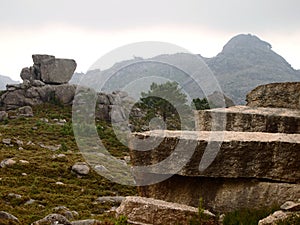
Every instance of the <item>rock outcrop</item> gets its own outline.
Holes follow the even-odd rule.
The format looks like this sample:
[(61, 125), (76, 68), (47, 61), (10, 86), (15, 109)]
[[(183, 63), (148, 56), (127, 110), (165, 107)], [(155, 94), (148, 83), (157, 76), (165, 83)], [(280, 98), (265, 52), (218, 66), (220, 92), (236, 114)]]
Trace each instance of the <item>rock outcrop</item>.
[[(133, 197), (126, 197), (125, 199), (117, 209), (117, 216), (125, 215), (130, 223), (137, 224), (147, 224), (160, 225), (167, 224), (174, 225), (179, 223), (183, 225), (188, 225), (193, 218), (198, 216), (198, 209), (196, 208), (180, 204), (172, 203), (153, 199), (149, 198)], [(212, 218), (216, 216), (205, 209), (204, 214), (208, 217)]]
[[(196, 112), (196, 131), (154, 131), (133, 134), (130, 145), (131, 162), (133, 166), (145, 166), (146, 171), (134, 170), (137, 184), (150, 183), (163, 177), (172, 177), (159, 183), (139, 187), (139, 194), (144, 197), (155, 198), (197, 207), (199, 198), (204, 198), (204, 207), (214, 212), (227, 212), (245, 208), (255, 209), (280, 205), (287, 201), (300, 198), (300, 112), (296, 105), (296, 97), (299, 91), (295, 94), (295, 84), (291, 83), (291, 87), (286, 87), (286, 92), (293, 91), (282, 97), (282, 100), (291, 103), (282, 108), (283, 104), (268, 103), (263, 105), (263, 101), (272, 103), (272, 94), (266, 95), (261, 104), (256, 104), (261, 108), (254, 108), (242, 106), (238, 106), (226, 109), (215, 109)], [(146, 147), (151, 149), (147, 151), (140, 151)], [(267, 106), (272, 106), (272, 108), (262, 108)], [(280, 83), (274, 86), (279, 87)]]
[(75, 70), (77, 65), (75, 60), (69, 59), (58, 59), (53, 56), (49, 55), (45, 55), (35, 54), (37, 55), (32, 55), (32, 57), (34, 64), (32, 67), (27, 68), (23, 68), (20, 75), (23, 80), (28, 80), (32, 81), (35, 80), (39, 80), (47, 84), (63, 84), (68, 83), (72, 76)]
[[(78, 88), (78, 85), (68, 83), (71, 78), (76, 67), (76, 61), (69, 59), (58, 59), (50, 55), (32, 55), (34, 65), (28, 68), (23, 68), (21, 72), (21, 77), (24, 83), (7, 85), (5, 92), (1, 93), (0, 98), (0, 121), (7, 119), (7, 111), (17, 110), (21, 107), (33, 106), (48, 103), (63, 105), (73, 105), (75, 96), (80, 94), (78, 89), (86, 91), (84, 87)], [(95, 115), (96, 119), (116, 123), (124, 122), (128, 117), (129, 112), (124, 111), (125, 105), (132, 104), (133, 99), (129, 97), (127, 93), (122, 91), (115, 91), (111, 93), (97, 93), (95, 105), (96, 107)], [(85, 102), (75, 103), (78, 104), (87, 104)], [(32, 115), (32, 113), (28, 113), (27, 115)], [(78, 98), (80, 102), (82, 99)]]
[(275, 83), (259, 86), (252, 91), (247, 95), (247, 106), (254, 107), (264, 107), (281, 108), (300, 109), (300, 82), (292, 82), (290, 83)]
[(300, 111), (295, 109), (273, 108), (261, 108), (263, 107), (253, 108), (245, 106), (234, 106), (236, 107), (214, 109), (210, 110), (201, 110), (195, 112), (196, 128), (198, 130), (209, 131), (213, 130), (216, 131), (227, 130), (225, 131), (246, 132), (257, 132), (280, 133), (288, 133), (292, 134), (295, 133), (300, 134)]

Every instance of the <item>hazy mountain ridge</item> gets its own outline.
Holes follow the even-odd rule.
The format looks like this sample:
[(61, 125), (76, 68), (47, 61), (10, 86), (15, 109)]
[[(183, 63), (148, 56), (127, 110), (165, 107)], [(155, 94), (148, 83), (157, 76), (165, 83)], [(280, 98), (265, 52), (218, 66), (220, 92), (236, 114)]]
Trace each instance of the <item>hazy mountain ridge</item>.
[[(249, 34), (241, 34), (234, 37), (224, 46), (222, 51), (216, 56), (212, 58), (206, 58), (198, 55), (209, 67), (218, 81), (224, 93), (233, 100), (237, 104), (244, 104), (246, 95), (249, 91), (258, 86), (264, 84), (280, 82), (287, 82), (300, 81), (300, 70), (296, 70), (281, 56), (272, 50), (272, 46), (268, 42), (264, 41), (253, 35)], [(189, 54), (185, 53), (178, 53), (170, 55), (161, 55), (145, 60), (141, 58), (137, 58), (116, 63), (110, 68), (101, 72), (96, 70), (92, 72), (90, 78), (81, 74), (80, 77), (86, 77), (83, 79), (95, 79), (96, 75), (102, 83), (104, 77), (108, 77), (112, 75), (104, 87), (103, 91), (110, 91), (120, 89), (127, 85), (128, 81), (141, 80), (145, 81), (136, 85), (131, 84), (131, 90), (134, 89), (136, 95), (142, 90), (147, 90), (153, 80), (159, 84), (164, 80), (157, 77), (163, 77), (166, 79), (178, 79), (181, 83), (186, 83), (187, 79), (183, 73), (176, 68), (166, 67), (166, 65), (159, 64), (153, 62), (166, 59), (176, 65), (187, 65), (195, 68), (199, 65), (193, 65), (189, 59)], [(157, 76), (150, 81), (146, 79), (147, 76)], [(211, 86), (211, 94), (215, 91)], [(188, 89), (195, 90), (195, 86)], [(210, 83), (204, 85), (214, 85)], [(153, 61), (152, 64), (147, 61)], [(205, 96), (196, 96), (200, 98)]]
[(18, 82), (11, 79), (10, 77), (6, 76), (0, 75), (0, 90), (4, 90), (6, 89), (6, 85), (9, 84), (14, 84), (18, 83)]

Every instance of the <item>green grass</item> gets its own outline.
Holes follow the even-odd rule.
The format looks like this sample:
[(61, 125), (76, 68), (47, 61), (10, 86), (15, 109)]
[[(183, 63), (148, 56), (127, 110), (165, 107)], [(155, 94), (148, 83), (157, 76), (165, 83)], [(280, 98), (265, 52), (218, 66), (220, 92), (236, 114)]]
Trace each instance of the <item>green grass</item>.
[(274, 207), (262, 209), (243, 209), (239, 210), (229, 213), (226, 214), (223, 224), (226, 225), (257, 225), (259, 220), (265, 218), (277, 210), (278, 210), (279, 207), (274, 206)]
[[(109, 204), (95, 204), (93, 203), (97, 197), (112, 195), (136, 195), (136, 190), (132, 187), (119, 185), (111, 182), (92, 171), (86, 176), (79, 178), (71, 172), (72, 165), (76, 162), (85, 161), (79, 151), (74, 138), (71, 123), (71, 108), (54, 105), (48, 105), (39, 106), (34, 108), (35, 117), (15, 119), (0, 123), (0, 140), (4, 138), (11, 138), (14, 146), (6, 146), (0, 141), (0, 161), (7, 158), (13, 158), (17, 163), (10, 167), (0, 168), (0, 209), (12, 214), (18, 218), (22, 224), (29, 224), (51, 213), (53, 208), (57, 206), (64, 206), (79, 213), (79, 219), (95, 218), (101, 220), (108, 221), (107, 224), (114, 224), (114, 219), (104, 213), (113, 206)], [(112, 129), (107, 123), (100, 123), (97, 125), (102, 127), (101, 138), (106, 145), (116, 156), (121, 157), (128, 154), (128, 149), (117, 141)], [(39, 143), (55, 146), (60, 144), (61, 148), (55, 152), (40, 147)], [(66, 119), (67, 123), (63, 125), (58, 125), (52, 120), (56, 118), (59, 119)], [(21, 195), (21, 199), (8, 197), (9, 192)], [(15, 140), (23, 141), (23, 150), (19, 150)], [(63, 153), (67, 157), (54, 159), (53, 155)], [(29, 206), (24, 203), (30, 199), (33, 199), (37, 201)], [(31, 164), (21, 164), (18, 160), (27, 160)], [(48, 124), (39, 119), (44, 118), (50, 119)], [(29, 141), (33, 142), (36, 145), (26, 145)], [(57, 185), (56, 182), (61, 182), (66, 185)], [(21, 174), (26, 172), (27, 176)], [(31, 129), (34, 127), (38, 129)]]

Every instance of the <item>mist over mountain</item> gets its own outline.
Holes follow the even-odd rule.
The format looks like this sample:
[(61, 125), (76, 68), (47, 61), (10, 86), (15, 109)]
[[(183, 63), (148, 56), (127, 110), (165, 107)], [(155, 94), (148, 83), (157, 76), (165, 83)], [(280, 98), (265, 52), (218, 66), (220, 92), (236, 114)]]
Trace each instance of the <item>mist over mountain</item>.
[(9, 84), (14, 84), (18, 83), (18, 82), (11, 79), (10, 77), (6, 76), (0, 75), (0, 90), (4, 90), (6, 89), (6, 85)]
[[(206, 63), (212, 74), (206, 71), (201, 74), (201, 87), (205, 87), (208, 95), (218, 90), (214, 82), (206, 79), (213, 74), (218, 81), (223, 93), (233, 100), (237, 104), (244, 104), (246, 95), (251, 90), (259, 85), (278, 82), (287, 82), (300, 81), (300, 71), (293, 69), (291, 65), (282, 57), (272, 50), (271, 44), (251, 34), (241, 34), (234, 37), (224, 46), (222, 51), (216, 56), (212, 58), (199, 57)], [(163, 83), (169, 80), (177, 82), (187, 90), (191, 98), (202, 97), (206, 96), (190, 78), (188, 74), (178, 68), (182, 66), (192, 69), (189, 71), (199, 70), (199, 66), (192, 57), (191, 54), (183, 53), (168, 55), (161, 55), (148, 59), (137, 57), (131, 60), (122, 61), (117, 63), (110, 68), (102, 71), (98, 70), (90, 71), (86, 74), (75, 74), (72, 80), (73, 83), (78, 83), (80, 77), (84, 83), (88, 83), (104, 92), (109, 92), (122, 89), (126, 91), (130, 91), (133, 97), (139, 96), (140, 92), (148, 90), (152, 82)], [(168, 64), (160, 63), (167, 60)], [(170, 66), (172, 64), (177, 66)]]

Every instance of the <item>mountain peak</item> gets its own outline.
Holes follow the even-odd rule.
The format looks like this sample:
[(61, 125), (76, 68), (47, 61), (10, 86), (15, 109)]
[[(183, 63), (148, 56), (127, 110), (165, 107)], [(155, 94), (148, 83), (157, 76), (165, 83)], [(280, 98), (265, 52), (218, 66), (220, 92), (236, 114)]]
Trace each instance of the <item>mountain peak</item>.
[(267, 42), (263, 41), (256, 36), (251, 34), (239, 34), (231, 39), (224, 47), (223, 49), (223, 53), (227, 53), (229, 52), (236, 51), (236, 49), (242, 49), (240, 48), (249, 49), (254, 49), (269, 50), (273, 47)]

